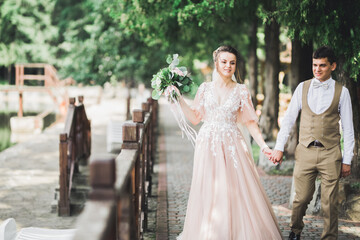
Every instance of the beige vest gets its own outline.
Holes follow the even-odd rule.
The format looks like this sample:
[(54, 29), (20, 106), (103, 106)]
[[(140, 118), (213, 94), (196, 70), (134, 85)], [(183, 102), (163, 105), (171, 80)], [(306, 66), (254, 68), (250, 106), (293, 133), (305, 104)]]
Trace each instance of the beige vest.
[(302, 108), (301, 112), (300, 125), (299, 142), (306, 147), (315, 140), (320, 141), (327, 150), (335, 146), (340, 144), (340, 139), (341, 137), (339, 129), (339, 123), (340, 117), (338, 109), (340, 97), (342, 89), (342, 85), (337, 82), (335, 84), (335, 91), (334, 96), (332, 102), (330, 106), (324, 113), (318, 114), (313, 113), (308, 104), (307, 99), (308, 91), (312, 80), (308, 80), (303, 83), (302, 102)]

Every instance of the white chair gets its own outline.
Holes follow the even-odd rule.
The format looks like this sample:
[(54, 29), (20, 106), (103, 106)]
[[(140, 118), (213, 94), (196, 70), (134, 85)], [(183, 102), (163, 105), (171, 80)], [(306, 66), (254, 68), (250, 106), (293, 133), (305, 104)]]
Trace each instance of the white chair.
[(31, 227), (27, 227), (29, 228), (23, 228), (19, 231), (15, 240), (70, 240), (74, 237), (76, 229), (50, 229)]
[(0, 228), (0, 240), (15, 240), (15, 239), (17, 232), (16, 223), (14, 219), (13, 218), (9, 218), (7, 219), (1, 223)]
[(107, 126), (107, 151), (110, 153), (118, 153), (121, 151), (122, 141), (122, 126), (124, 122), (125, 121), (115, 120), (110, 120)]
[(51, 229), (32, 227), (23, 228), (17, 232), (16, 222), (13, 218), (9, 218), (4, 221), (0, 226), (0, 240), (72, 240), (75, 234), (76, 229)]

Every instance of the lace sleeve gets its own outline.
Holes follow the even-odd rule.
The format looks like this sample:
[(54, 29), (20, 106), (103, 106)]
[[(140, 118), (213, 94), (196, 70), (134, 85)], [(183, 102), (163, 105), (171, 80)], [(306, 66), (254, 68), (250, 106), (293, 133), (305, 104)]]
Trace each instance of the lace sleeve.
[(240, 106), (238, 111), (237, 122), (244, 124), (250, 121), (253, 121), (258, 122), (258, 118), (257, 116), (251, 100), (251, 96), (247, 88), (246, 88), (244, 84), (241, 88), (240, 99)]
[(207, 83), (202, 83), (199, 87), (197, 91), (196, 95), (191, 108), (196, 112), (194, 113), (202, 119), (205, 113), (204, 106), (204, 95), (206, 84)]

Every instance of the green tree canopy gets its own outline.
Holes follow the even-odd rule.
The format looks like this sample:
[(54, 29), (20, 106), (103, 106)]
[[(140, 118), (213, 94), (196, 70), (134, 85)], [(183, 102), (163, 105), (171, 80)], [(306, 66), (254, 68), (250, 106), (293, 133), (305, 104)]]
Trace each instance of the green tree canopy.
[(154, 44), (150, 46), (146, 45), (144, 41), (138, 33), (129, 31), (123, 28), (109, 16), (110, 10), (106, 1), (86, 0), (81, 1), (74, 5), (71, 1), (66, 1), (58, 0), (55, 8), (59, 9), (58, 13), (53, 15), (53, 21), (57, 23), (59, 27), (59, 39), (58, 37), (59, 48), (56, 55), (62, 60), (58, 63), (61, 69), (63, 75), (71, 74), (76, 81), (88, 84), (101, 84), (123, 80), (130, 82), (151, 79), (153, 73), (160, 67), (158, 62), (154, 62), (154, 57), (159, 55), (166, 59), (158, 44)]
[(163, 1), (159, 2), (155, 1), (139, 0), (125, 1), (117, 0), (107, 4), (111, 10), (111, 15), (118, 21), (120, 26), (127, 33), (137, 32), (142, 40), (149, 46), (156, 44), (161, 44), (162, 48), (171, 53), (177, 52), (182, 56), (187, 66), (192, 66), (194, 59), (207, 60), (210, 62), (212, 58), (212, 51), (217, 48), (220, 44), (231, 44), (238, 48), (243, 55), (247, 55), (249, 42), (248, 34), (249, 24), (254, 18), (257, 6), (257, 1), (235, 1), (231, 0), (223, 1), (212, 1), (208, 0), (200, 1)]
[(53, 56), (54, 50), (52, 44), (55, 39), (57, 34), (56, 27), (51, 24), (50, 17), (54, 7), (54, 0), (45, 0), (41, 1), (35, 0), (24, 0), (20, 1), (14, 0), (5, 0), (0, 2), (0, 66), (8, 66), (15, 63), (40, 62), (45, 62), (54, 63), (55, 61)]
[(292, 39), (296, 38), (306, 43), (313, 41), (316, 46), (327, 45), (332, 47), (336, 51), (338, 56), (343, 56), (345, 60), (345, 67), (351, 78), (357, 79), (360, 72), (359, 64), (360, 54), (360, 2), (348, 0), (341, 1), (331, 0), (320, 0), (316, 1), (308, 0), (303, 0), (289, 1), (283, 0), (279, 2), (277, 10), (272, 13), (277, 17), (282, 24), (288, 28), (289, 35)]

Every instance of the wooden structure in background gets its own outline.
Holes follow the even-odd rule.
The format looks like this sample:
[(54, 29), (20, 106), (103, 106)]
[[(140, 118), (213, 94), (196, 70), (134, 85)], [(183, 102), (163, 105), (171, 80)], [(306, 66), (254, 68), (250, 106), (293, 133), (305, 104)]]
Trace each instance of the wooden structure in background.
[(91, 152), (91, 124), (87, 117), (83, 103), (83, 96), (78, 96), (78, 105), (75, 105), (75, 98), (70, 98), (69, 101), (70, 102), (66, 119), (64, 131), (60, 136), (59, 155), (60, 174), (59, 183), (60, 187), (59, 191), (58, 212), (59, 216), (67, 216), (71, 215), (70, 202), (70, 198), (72, 187), (73, 175), (79, 172), (79, 165), (80, 161), (84, 161), (86, 165)]
[[(24, 81), (27, 80), (36, 80), (43, 81), (44, 83), (44, 87), (56, 87), (61, 85), (62, 83), (58, 77), (57, 76), (57, 71), (53, 66), (49, 64), (38, 63), (34, 63), (32, 64), (16, 64), (15, 66), (16, 78), (16, 86), (25, 86)], [(29, 74), (25, 74), (25, 69), (27, 68), (36, 68), (43, 69), (44, 73), (45, 74), (39, 74), (33, 75)]]
[[(15, 67), (16, 81), (15, 88), (5, 89), (8, 91), (19, 91), (19, 107), (18, 116), (21, 117), (23, 116), (23, 91), (44, 91), (48, 93), (51, 97), (56, 105), (60, 108), (60, 113), (64, 112), (61, 108), (64, 104), (66, 107), (68, 97), (66, 91), (61, 97), (60, 103), (56, 96), (53, 92), (52, 89), (72, 84), (75, 82), (70, 78), (64, 80), (60, 80), (57, 75), (57, 71), (54, 66), (49, 64), (37, 63), (31, 64), (16, 64)], [(37, 69), (42, 70), (43, 74), (26, 74), (25, 71), (27, 69)], [(34, 81), (34, 80), (42, 83), (35, 86), (29, 86), (25, 84), (25, 81)]]
[(158, 118), (158, 106), (157, 102), (150, 98), (148, 101), (142, 104), (142, 109), (133, 110), (133, 122), (127, 122), (123, 124), (123, 143), (121, 153), (115, 158), (96, 159), (90, 163), (90, 182), (92, 189), (89, 195), (89, 199), (86, 204), (85, 208), (77, 220), (77, 231), (73, 239), (80, 240), (109, 240), (118, 239), (125, 240), (142, 239), (143, 233), (147, 226), (148, 197), (151, 192), (151, 176), (153, 165), (156, 138), (155, 136)]

